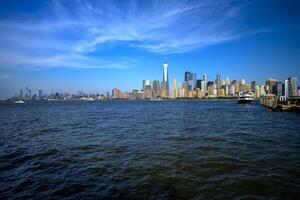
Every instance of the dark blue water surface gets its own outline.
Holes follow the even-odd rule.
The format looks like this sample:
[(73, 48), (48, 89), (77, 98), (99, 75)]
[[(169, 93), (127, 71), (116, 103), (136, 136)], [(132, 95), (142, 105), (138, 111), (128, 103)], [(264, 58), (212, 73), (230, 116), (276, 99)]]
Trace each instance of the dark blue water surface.
[(272, 112), (256, 103), (249, 105), (241, 105), (233, 101), (218, 100), (216, 101), (201, 100), (197, 101), (109, 101), (87, 102), (71, 101), (49, 102), (28, 102), (23, 105), (0, 103), (0, 199), (7, 199), (300, 199), (300, 115), (295, 113), (286, 113)]

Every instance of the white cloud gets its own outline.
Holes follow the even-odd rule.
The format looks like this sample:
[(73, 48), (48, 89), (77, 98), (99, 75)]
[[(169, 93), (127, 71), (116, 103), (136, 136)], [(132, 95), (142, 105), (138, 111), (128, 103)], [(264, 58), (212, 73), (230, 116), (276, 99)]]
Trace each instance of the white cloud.
[(95, 68), (129, 68), (135, 66), (135, 60), (123, 58), (123, 54), (112, 58), (105, 58), (98, 51), (97, 56), (91, 54), (102, 49), (102, 45), (124, 43), (130, 48), (137, 48), (156, 53), (181, 53), (204, 47), (234, 40), (249, 34), (256, 34), (256, 30), (250, 32), (244, 31), (238, 25), (238, 20), (241, 11), (246, 4), (242, 2), (220, 0), (184, 1), (124, 1), (119, 2), (109, 1), (88, 1), (78, 0), (72, 3), (68, 3), (58, 0), (53, 2), (49, 10), (44, 11), (50, 14), (49, 18), (38, 17), (34, 20), (12, 21), (0, 21), (0, 31), (2, 32), (0, 42), (0, 67), (9, 66), (54, 67)]

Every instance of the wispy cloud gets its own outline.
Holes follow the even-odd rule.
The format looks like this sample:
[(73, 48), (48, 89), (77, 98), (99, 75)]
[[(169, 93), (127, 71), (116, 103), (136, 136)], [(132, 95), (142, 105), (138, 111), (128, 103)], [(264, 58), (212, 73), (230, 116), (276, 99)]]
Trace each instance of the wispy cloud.
[(134, 48), (160, 54), (181, 53), (233, 40), (251, 34), (260, 33), (256, 30), (244, 31), (238, 26), (238, 19), (246, 3), (245, 2), (220, 0), (184, 1), (120, 1), (92, 1), (78, 0), (72, 3), (56, 0), (50, 3), (50, 8), (43, 11), (51, 15), (48, 17), (36, 16), (36, 19), (25, 19), (21, 21), (0, 20), (0, 29), (1, 33), (0, 44), (0, 66), (60, 67), (85, 68), (127, 68), (135, 66), (135, 59), (125, 59), (122, 53), (109, 58), (102, 57), (103, 46), (108, 45), (125, 44), (127, 48)]
[(9, 74), (0, 72), (0, 80), (4, 80), (11, 79), (13, 76)]

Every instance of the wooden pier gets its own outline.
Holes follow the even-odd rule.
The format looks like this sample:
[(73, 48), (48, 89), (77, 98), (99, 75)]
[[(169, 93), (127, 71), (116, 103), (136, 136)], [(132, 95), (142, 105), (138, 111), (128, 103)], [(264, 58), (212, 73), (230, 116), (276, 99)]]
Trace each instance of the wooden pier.
[(286, 101), (280, 101), (278, 97), (276, 95), (272, 94), (268, 94), (261, 97), (260, 102), (260, 104), (274, 111), (279, 111), (286, 112), (291, 111), (296, 112), (300, 112), (300, 97), (291, 97), (286, 99)]

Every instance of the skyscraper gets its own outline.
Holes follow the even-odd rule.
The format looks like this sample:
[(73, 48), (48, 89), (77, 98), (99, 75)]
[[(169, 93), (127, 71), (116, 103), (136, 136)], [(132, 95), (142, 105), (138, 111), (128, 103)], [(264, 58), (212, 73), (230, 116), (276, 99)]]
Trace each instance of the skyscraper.
[(196, 81), (197, 76), (196, 73), (191, 73), (193, 72), (186, 71), (185, 74), (184, 80), (187, 82), (190, 90), (194, 90), (196, 87), (196, 83), (197, 79)]
[(289, 96), (297, 96), (297, 78), (295, 77), (290, 77), (288, 78), (289, 82)]
[(207, 75), (205, 74), (203, 74), (203, 78), (202, 79), (204, 82), (204, 91), (208, 90), (207, 89)]
[(256, 93), (256, 81), (252, 81), (251, 84), (251, 92)]
[(145, 90), (145, 88), (147, 85), (151, 85), (151, 84), (150, 80), (143, 80), (143, 86), (142, 90)]
[(177, 82), (175, 78), (173, 80), (172, 96), (172, 98), (177, 98), (178, 94), (177, 96)]
[(228, 77), (227, 76), (225, 83), (225, 95), (228, 95), (229, 93), (229, 84), (230, 82)]
[(42, 90), (40, 88), (39, 91), (38, 97), (41, 98), (42, 96)]
[(120, 95), (121, 91), (119, 89), (115, 88), (113, 89), (112, 90), (112, 97), (115, 99), (119, 99), (120, 97)]
[(154, 80), (153, 83), (153, 98), (158, 98), (160, 95), (160, 84), (158, 80)]
[(169, 90), (168, 75), (168, 63), (165, 62), (163, 65), (163, 80), (161, 88), (161, 97), (164, 98), (169, 98)]
[(239, 82), (239, 92), (245, 92), (246, 90), (246, 84), (245, 79), (241, 79)]
[(284, 95), (286, 99), (289, 98), (289, 81), (287, 78), (284, 83), (284, 94), (286, 95)]
[(196, 88), (202, 89), (201, 88), (201, 84), (202, 80), (200, 79), (196, 81)]
[(270, 78), (268, 78), (270, 79), (266, 81), (266, 85), (268, 89), (267, 92), (269, 94), (274, 94), (276, 95), (277, 93), (276, 88), (277, 90), (276, 86), (277, 84), (277, 80)]
[(23, 95), (23, 89), (20, 89), (20, 96), (22, 99)]
[(168, 63), (165, 62), (163, 65), (163, 82), (167, 82), (168, 84)]
[(146, 85), (144, 89), (144, 98), (147, 99), (151, 99), (152, 97), (151, 86), (150, 85)]
[(215, 81), (215, 83), (217, 91), (217, 95), (219, 96), (219, 91), (221, 87), (221, 75), (217, 74)]
[(277, 82), (276, 88), (277, 87), (276, 89), (277, 93), (276, 95), (279, 97), (281, 97), (283, 94), (283, 83), (281, 82)]

